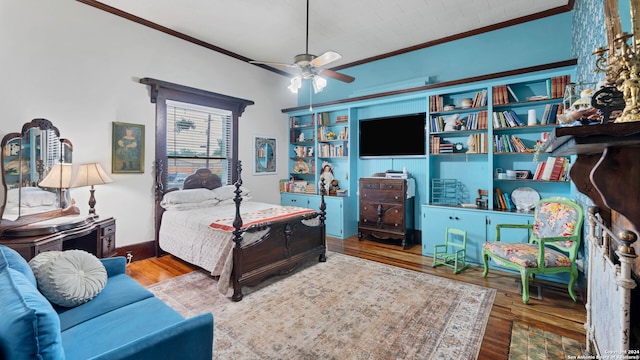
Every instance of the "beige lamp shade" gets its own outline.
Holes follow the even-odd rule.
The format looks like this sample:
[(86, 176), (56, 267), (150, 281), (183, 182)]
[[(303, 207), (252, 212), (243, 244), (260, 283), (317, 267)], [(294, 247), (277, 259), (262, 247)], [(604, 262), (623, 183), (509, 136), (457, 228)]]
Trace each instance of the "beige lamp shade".
[(114, 181), (108, 177), (108, 176), (99, 163), (90, 163), (88, 164), (81, 164), (78, 170), (78, 172), (73, 182), (72, 187), (78, 187), (89, 186), (110, 183)]
[(68, 163), (55, 163), (42, 181), (38, 185), (44, 188), (61, 188), (65, 189), (70, 187), (72, 170), (72, 164)]

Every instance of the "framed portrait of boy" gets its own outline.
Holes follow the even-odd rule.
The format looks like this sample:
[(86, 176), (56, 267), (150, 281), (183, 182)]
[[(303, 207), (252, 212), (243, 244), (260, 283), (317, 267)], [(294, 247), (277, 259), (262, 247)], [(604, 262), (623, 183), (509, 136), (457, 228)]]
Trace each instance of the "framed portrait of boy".
[(112, 135), (112, 173), (144, 173), (144, 125), (118, 122), (113, 122)]

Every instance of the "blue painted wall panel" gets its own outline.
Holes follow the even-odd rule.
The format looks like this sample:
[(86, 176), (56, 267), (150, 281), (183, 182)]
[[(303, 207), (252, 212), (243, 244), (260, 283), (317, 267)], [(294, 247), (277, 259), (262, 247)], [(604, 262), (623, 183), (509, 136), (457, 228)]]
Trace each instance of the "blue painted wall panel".
[[(572, 12), (561, 14), (454, 41), (341, 70), (345, 73), (357, 77), (355, 82), (348, 84), (330, 79), (327, 87), (323, 92), (313, 95), (313, 103), (320, 103), (400, 88), (408, 88), (424, 85), (426, 81), (439, 82), (469, 77), (564, 60), (571, 58), (571, 40)], [(299, 94), (299, 105), (309, 104), (309, 90), (305, 83)]]

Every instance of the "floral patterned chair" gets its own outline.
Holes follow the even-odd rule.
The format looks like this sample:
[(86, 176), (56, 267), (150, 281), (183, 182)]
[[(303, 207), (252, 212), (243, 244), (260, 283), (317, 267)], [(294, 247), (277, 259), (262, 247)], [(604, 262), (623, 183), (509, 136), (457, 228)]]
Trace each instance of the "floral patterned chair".
[[(582, 207), (569, 199), (558, 197), (553, 197), (540, 200), (536, 205), (533, 224), (522, 225), (500, 224), (496, 226), (497, 231), (496, 242), (484, 242), (482, 249), (482, 254), (484, 265), (483, 277), (487, 276), (489, 268), (488, 263), (489, 258), (495, 261), (498, 265), (517, 270), (521, 273), (523, 302), (528, 305), (529, 297), (528, 279), (536, 274), (552, 274), (568, 272), (570, 276), (568, 292), (575, 303), (576, 297), (573, 288), (578, 276), (576, 261), (580, 240), (582, 225), (584, 219)], [(517, 228), (526, 229), (531, 231), (528, 243), (512, 243), (500, 241), (500, 230), (504, 228)]]

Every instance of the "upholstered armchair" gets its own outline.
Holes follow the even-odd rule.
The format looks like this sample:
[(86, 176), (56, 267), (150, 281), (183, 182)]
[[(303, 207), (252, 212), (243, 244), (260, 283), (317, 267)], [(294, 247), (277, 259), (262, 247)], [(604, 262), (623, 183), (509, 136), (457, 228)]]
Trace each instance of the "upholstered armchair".
[[(484, 243), (482, 249), (484, 268), (483, 277), (487, 276), (489, 270), (488, 263), (489, 257), (501, 266), (516, 270), (521, 273), (523, 303), (528, 304), (529, 298), (529, 291), (528, 280), (536, 274), (552, 274), (568, 272), (570, 277), (568, 288), (569, 295), (575, 301), (574, 285), (578, 276), (576, 261), (580, 240), (582, 225), (584, 219), (582, 207), (569, 199), (558, 197), (553, 197), (540, 200), (536, 205), (533, 224), (521, 225), (500, 224), (496, 225), (496, 241)], [(500, 231), (505, 228), (518, 228), (525, 229), (531, 232), (528, 243), (509, 243), (500, 239)]]

